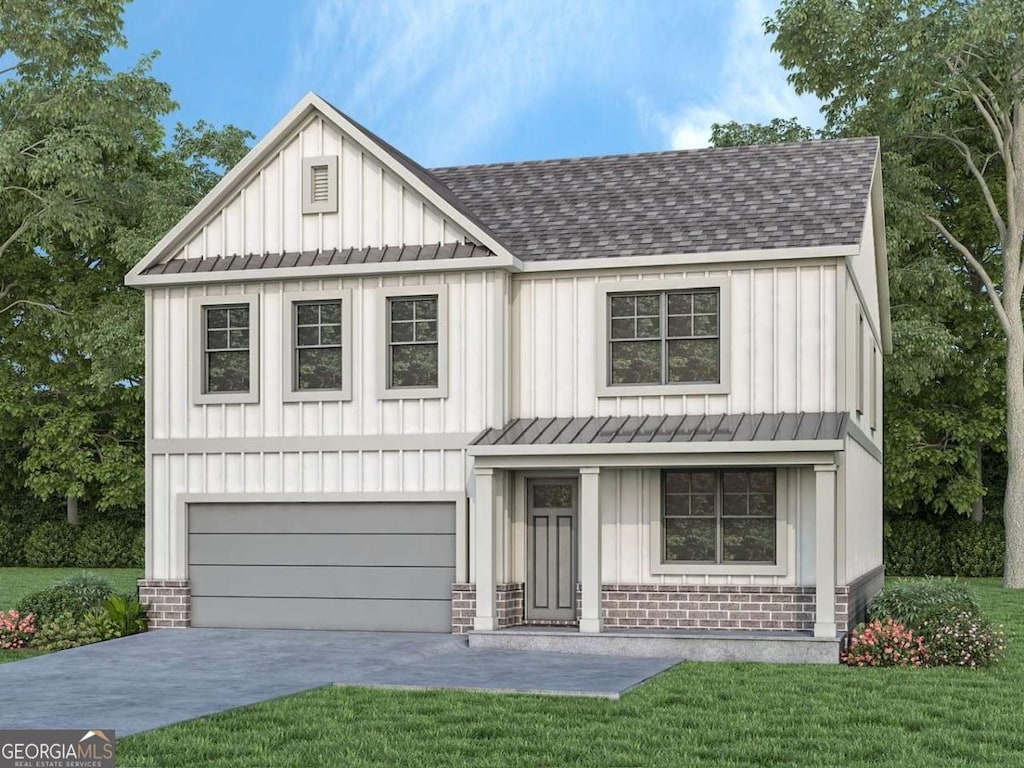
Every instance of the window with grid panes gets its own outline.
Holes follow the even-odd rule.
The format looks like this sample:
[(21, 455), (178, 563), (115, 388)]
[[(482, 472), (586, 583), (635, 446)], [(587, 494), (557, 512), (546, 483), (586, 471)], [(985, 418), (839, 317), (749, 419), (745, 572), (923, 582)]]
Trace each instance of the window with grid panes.
[(250, 391), (250, 312), (248, 304), (207, 306), (203, 308), (204, 368), (203, 388), (205, 393), (244, 393)]
[(296, 391), (319, 390), (342, 390), (343, 383), (342, 302), (338, 300), (314, 302), (298, 302), (293, 304), (294, 320), (294, 387)]
[(411, 297), (392, 297), (388, 299), (387, 312), (388, 335), (387, 342), (387, 380), (389, 388), (430, 388), (438, 386), (439, 353), (438, 342), (438, 296), (415, 296)]
[(720, 362), (720, 312), (718, 288), (609, 295), (609, 363), (608, 380), (610, 385), (697, 383), (718, 383), (721, 377)]

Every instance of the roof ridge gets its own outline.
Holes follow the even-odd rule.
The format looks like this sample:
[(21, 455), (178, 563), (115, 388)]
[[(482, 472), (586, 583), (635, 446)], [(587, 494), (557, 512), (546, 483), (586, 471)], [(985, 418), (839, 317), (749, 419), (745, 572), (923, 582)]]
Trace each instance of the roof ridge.
[(490, 168), (568, 164), (586, 161), (624, 160), (659, 157), (675, 157), (700, 153), (715, 153), (763, 151), (847, 143), (879, 144), (880, 140), (878, 136), (871, 135), (856, 137), (842, 137), (799, 141), (724, 147), (706, 147), (597, 155), (592, 155), (539, 159), (503, 161), (492, 163), (480, 163), (461, 165), (438, 166), (423, 169), (443, 183), (436, 173), (441, 172)]

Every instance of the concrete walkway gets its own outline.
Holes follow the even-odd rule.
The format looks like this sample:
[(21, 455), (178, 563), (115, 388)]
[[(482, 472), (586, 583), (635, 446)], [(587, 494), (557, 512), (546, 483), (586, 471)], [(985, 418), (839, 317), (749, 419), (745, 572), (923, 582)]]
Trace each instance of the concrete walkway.
[(528, 651), (469, 649), (464, 638), (448, 635), (354, 632), (206, 629), (157, 631), (0, 665), (0, 690), (5, 694), (0, 713), (0, 729), (29, 728), (112, 728), (123, 736), (331, 684), (412, 688), (446, 688), (618, 698), (622, 693), (677, 663), (682, 659), (625, 658)]

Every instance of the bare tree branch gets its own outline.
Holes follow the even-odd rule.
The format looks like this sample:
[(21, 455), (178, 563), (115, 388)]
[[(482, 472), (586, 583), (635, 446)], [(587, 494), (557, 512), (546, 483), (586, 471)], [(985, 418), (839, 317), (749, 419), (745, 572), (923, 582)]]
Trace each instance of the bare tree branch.
[(69, 315), (70, 313), (52, 304), (25, 299), (21, 299), (13, 302), (0, 309), (0, 315), (1, 315), (20, 305), (28, 305), (37, 306), (50, 312), (57, 314)]
[(965, 142), (955, 136), (939, 134), (939, 138), (953, 145), (965, 159), (968, 168), (978, 184), (982, 193), (990, 214), (995, 224), (1001, 240), (1005, 238), (1006, 226), (1001, 211), (993, 195), (982, 170), (977, 166), (970, 148)]
[(967, 247), (954, 236), (949, 231), (938, 219), (929, 215), (924, 216), (939, 232), (947, 242), (961, 254), (976, 273), (986, 287), (988, 297), (1003, 327), (1007, 334), (1011, 333), (1010, 321), (1002, 304), (993, 282), (986, 269)]
[(27, 217), (1, 245), (0, 243), (0, 256), (2, 256), (5, 252), (28, 228), (31, 222), (31, 217)]

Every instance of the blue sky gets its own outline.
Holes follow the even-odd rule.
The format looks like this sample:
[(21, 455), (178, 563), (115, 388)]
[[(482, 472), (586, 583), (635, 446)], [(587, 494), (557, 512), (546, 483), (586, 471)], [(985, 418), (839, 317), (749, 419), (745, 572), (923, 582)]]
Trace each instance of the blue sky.
[(794, 116), (811, 125), (821, 125), (814, 100), (794, 95), (760, 25), (775, 7), (774, 0), (511, 0), (493, 3), (476, 0), (138, 0), (127, 9), (125, 27), (130, 49), (113, 57), (115, 66), (126, 66), (146, 52), (160, 50), (154, 75), (170, 83), (181, 110), (173, 119), (190, 123), (201, 118), (220, 124), (233, 123), (263, 135), (309, 90), (316, 92), (427, 166), (661, 150), (706, 145), (711, 122), (734, 119), (746, 122)]

